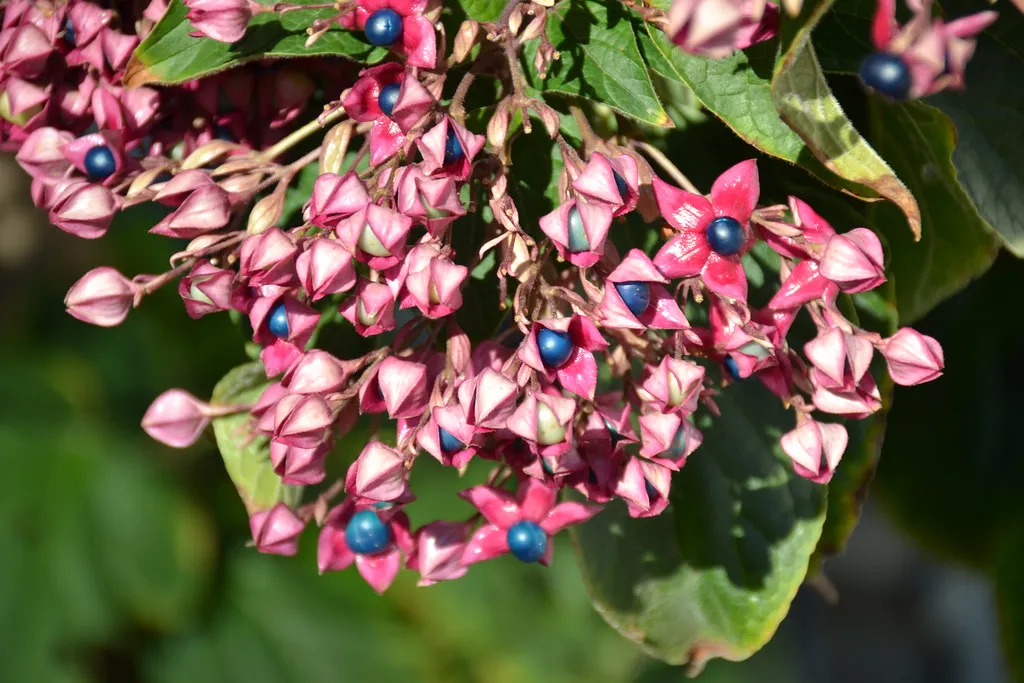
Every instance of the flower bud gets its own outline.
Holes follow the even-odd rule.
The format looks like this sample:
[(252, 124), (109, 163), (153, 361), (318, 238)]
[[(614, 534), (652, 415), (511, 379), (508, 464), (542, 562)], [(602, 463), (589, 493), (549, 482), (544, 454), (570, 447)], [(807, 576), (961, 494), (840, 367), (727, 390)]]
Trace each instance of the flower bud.
[(306, 524), (284, 503), (277, 503), (273, 508), (253, 513), (250, 517), (250, 528), (255, 545), (258, 551), (262, 553), (289, 556), (295, 555), (298, 551), (298, 540)]
[(890, 375), (895, 383), (904, 386), (911, 386), (931, 381), (941, 376), (944, 366), (944, 356), (942, 347), (934, 338), (922, 334), (911, 328), (900, 328), (893, 336), (883, 341), (879, 346), (879, 350), (886, 359)]
[(494, 148), (500, 148), (503, 146), (511, 119), (511, 105), (510, 100), (504, 99), (499, 103), (486, 128), (486, 139)]
[(64, 301), (68, 313), (78, 319), (90, 324), (105, 327), (116, 326), (123, 321), (133, 306), (134, 298), (138, 290), (137, 286), (114, 269), (107, 267), (99, 267), (88, 272), (74, 284), (68, 292)]
[(348, 291), (356, 285), (357, 277), (351, 253), (337, 240), (324, 237), (315, 240), (297, 257), (295, 267), (300, 283), (314, 302), (326, 296)]
[(405, 460), (397, 450), (376, 441), (371, 441), (363, 449), (359, 456), (348, 469), (345, 487), (347, 494), (376, 501), (394, 501), (406, 494), (408, 489), (407, 483), (408, 473)]
[(367, 205), (369, 201), (369, 196), (363, 183), (355, 174), (351, 172), (341, 176), (330, 173), (325, 173), (319, 176), (314, 183), (311, 199), (304, 209), (304, 219), (322, 227), (334, 227), (338, 220), (352, 215)]
[(262, 198), (254, 204), (247, 221), (247, 232), (251, 235), (256, 235), (262, 233), (270, 227), (275, 225), (282, 215), (285, 196), (281, 193), (275, 192)]
[(824, 484), (830, 480), (847, 446), (848, 436), (846, 429), (841, 424), (819, 422), (801, 415), (796, 428), (781, 437), (780, 443), (783, 450), (791, 459), (797, 474), (814, 482)]
[(16, 155), (16, 160), (25, 171), (34, 178), (39, 177), (60, 178), (71, 165), (62, 152), (62, 148), (74, 139), (71, 134), (54, 128), (46, 127), (33, 131), (22, 143)]
[(464, 523), (445, 521), (435, 521), (429, 523), (417, 531), (415, 538), (416, 544), (412, 554), (407, 561), (407, 566), (420, 573), (419, 586), (427, 586), (442, 581), (458, 579), (465, 575), (469, 569), (460, 562), (467, 542), (468, 530)]
[(217, 185), (205, 185), (191, 192), (178, 208), (150, 229), (150, 233), (171, 237), (191, 239), (202, 234), (223, 228), (228, 224), (231, 214), (231, 205), (227, 192)]
[(348, 298), (340, 305), (339, 310), (343, 317), (350, 321), (361, 336), (373, 336), (395, 328), (394, 310), (396, 302), (388, 285), (360, 280), (357, 286), (355, 295)]
[(230, 309), (232, 292), (235, 279), (235, 271), (218, 268), (206, 260), (197, 262), (190, 272), (179, 281), (178, 292), (184, 303), (186, 311), (191, 318), (197, 319), (207, 314)]
[(94, 239), (104, 236), (117, 210), (117, 199), (111, 191), (103, 186), (82, 182), (73, 182), (65, 187), (53, 201), (49, 214), (49, 219), (52, 224), (70, 234), (86, 239)]
[(326, 351), (313, 349), (305, 353), (301, 360), (289, 369), (283, 379), (283, 385), (291, 394), (326, 394), (339, 391), (347, 381), (351, 373), (344, 363)]
[(272, 228), (258, 234), (247, 237), (240, 247), (240, 262), (239, 273), (242, 278), (248, 279), (249, 287), (263, 287), (269, 285), (288, 286), (296, 281), (295, 262), (298, 251), (293, 239), (286, 233), (278, 228)]
[(176, 448), (185, 448), (193, 444), (209, 423), (209, 418), (206, 413), (207, 406), (190, 394), (180, 389), (171, 389), (158, 396), (150, 406), (142, 420), (142, 427), (150, 437), (166, 445)]
[(327, 431), (333, 423), (334, 415), (329, 404), (319, 395), (294, 395), (290, 394), (283, 397), (277, 404), (275, 411), (274, 439), (292, 447), (314, 449), (327, 439)]
[(200, 146), (181, 162), (181, 166), (182, 170), (199, 169), (207, 165), (224, 157), (232, 151), (240, 148), (239, 144), (223, 140), (215, 139)]
[(466, 19), (460, 26), (457, 32), (454, 41), (453, 56), (455, 63), (460, 63), (465, 60), (476, 43), (479, 30), (479, 24), (476, 20)]
[(844, 234), (832, 236), (827, 243), (821, 259), (819, 271), (825, 278), (834, 282), (845, 292), (856, 293), (870, 290), (880, 285), (886, 281), (884, 270), (884, 256), (881, 244), (873, 232), (865, 228), (857, 228)]
[(433, 381), (428, 375), (428, 367), (422, 363), (401, 359), (391, 355), (383, 361), (378, 368), (377, 379), (389, 416), (393, 419), (421, 416), (427, 405)]
[(342, 170), (353, 132), (353, 126), (350, 122), (344, 121), (335, 125), (324, 137), (319, 158), (319, 174), (337, 174)]
[(285, 485), (306, 486), (319, 484), (324, 479), (326, 474), (324, 466), (329, 447), (324, 443), (310, 449), (299, 448), (291, 446), (275, 440), (271, 440), (270, 447), (270, 459), (275, 471)]

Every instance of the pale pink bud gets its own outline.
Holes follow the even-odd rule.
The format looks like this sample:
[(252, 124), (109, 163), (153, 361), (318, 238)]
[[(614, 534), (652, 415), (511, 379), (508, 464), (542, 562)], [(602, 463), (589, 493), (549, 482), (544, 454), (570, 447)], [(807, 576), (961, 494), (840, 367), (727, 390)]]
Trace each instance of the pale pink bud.
[(507, 420), (515, 410), (518, 396), (518, 387), (514, 382), (500, 372), (487, 366), (471, 379), (461, 383), (458, 392), (459, 400), (466, 414), (468, 423), (480, 429), (503, 429)]
[(120, 324), (131, 310), (138, 287), (113, 268), (99, 267), (88, 272), (74, 284), (68, 292), (64, 301), (68, 313), (80, 320), (97, 326), (110, 327)]
[(49, 215), (50, 222), (57, 227), (73, 235), (87, 239), (97, 239), (105, 234), (117, 209), (117, 200), (111, 191), (103, 186), (82, 182), (76, 182), (66, 186), (54, 200)]
[(805, 353), (817, 371), (826, 376), (817, 378), (820, 384), (830, 386), (841, 386), (848, 382), (859, 383), (869, 368), (873, 353), (872, 343), (863, 336), (849, 335), (836, 328), (832, 328), (816, 337), (804, 346)]
[(361, 336), (370, 336), (379, 334), (395, 328), (394, 308), (395, 301), (390, 288), (384, 284), (360, 280), (354, 296), (350, 296), (340, 305), (339, 310), (343, 317), (350, 321)]
[(253, 513), (250, 517), (250, 528), (255, 546), (261, 553), (292, 556), (298, 552), (298, 540), (306, 524), (284, 503), (278, 503), (273, 508)]
[(461, 578), (469, 569), (460, 562), (467, 542), (468, 532), (467, 526), (463, 523), (444, 521), (434, 521), (419, 529), (415, 535), (416, 546), (407, 561), (407, 566), (420, 573), (419, 586), (427, 586), (438, 582)]
[(231, 214), (231, 206), (228, 193), (217, 185), (206, 185), (198, 188), (191, 192), (178, 208), (150, 229), (150, 233), (171, 237), (191, 239), (202, 234), (223, 228), (228, 224)]
[(351, 254), (338, 240), (326, 238), (321, 238), (312, 241), (305, 251), (297, 257), (295, 265), (297, 274), (302, 286), (314, 301), (329, 295), (345, 292), (354, 287), (357, 281), (357, 277)]
[(215, 184), (208, 174), (198, 169), (193, 169), (180, 172), (161, 185), (154, 196), (154, 200), (168, 206), (177, 207), (194, 191), (201, 187), (209, 187)]
[(792, 460), (794, 468), (797, 474), (817, 483), (827, 483), (831, 478), (844, 452), (848, 442), (847, 430), (840, 424), (818, 422), (811, 418), (801, 418), (796, 428), (781, 437), (780, 443), (784, 451)]
[(52, 178), (60, 177), (70, 167), (70, 163), (62, 152), (63, 147), (74, 139), (71, 134), (54, 128), (45, 127), (34, 131), (22, 142), (17, 154), (16, 159), (23, 169), (34, 178), (42, 176)]
[(206, 405), (187, 392), (179, 389), (171, 389), (158, 396), (150, 406), (142, 420), (142, 427), (151, 438), (174, 448), (185, 448), (193, 444), (209, 423)]
[(305, 207), (304, 216), (306, 220), (322, 227), (333, 227), (339, 219), (352, 215), (364, 207), (369, 201), (369, 196), (363, 183), (354, 173), (348, 173), (343, 176), (330, 173), (320, 175), (315, 181), (310, 202)]
[(189, 9), (187, 17), (195, 30), (189, 34), (195, 37), (207, 37), (223, 43), (234, 43), (242, 38), (253, 15), (252, 11), (247, 0), (186, 0), (185, 4)]
[(327, 439), (327, 431), (334, 422), (334, 414), (329, 404), (319, 395), (296, 395), (290, 394), (283, 397), (276, 405), (275, 412), (274, 438), (287, 445), (302, 448), (315, 448)]
[(328, 352), (317, 349), (311, 349), (297, 363), (288, 370), (282, 381), (283, 386), (292, 394), (326, 394), (339, 391), (347, 381), (351, 373), (344, 363)]
[(305, 486), (319, 484), (325, 477), (326, 473), (324, 467), (327, 454), (329, 450), (328, 444), (324, 443), (310, 449), (293, 447), (273, 439), (270, 444), (270, 459), (275, 471), (281, 478), (282, 483), (286, 485)]
[(904, 386), (911, 386), (931, 381), (941, 376), (944, 368), (944, 355), (942, 347), (934, 338), (922, 334), (911, 328), (900, 328), (893, 336), (883, 341), (879, 346), (879, 350), (886, 359), (890, 375), (895, 383)]
[(48, 59), (54, 48), (52, 41), (37, 26), (30, 24), (25, 24), (13, 29), (13, 33), (7, 42), (2, 56), (5, 71), (16, 74), (27, 79), (34, 79), (43, 74)]
[(428, 318), (441, 318), (449, 315), (462, 306), (461, 288), (469, 273), (468, 268), (443, 259), (431, 259), (426, 267), (409, 275), (406, 281), (406, 287), (417, 308)]
[(393, 501), (402, 497), (407, 491), (407, 480), (409, 471), (406, 467), (406, 461), (397, 450), (376, 441), (371, 441), (363, 449), (359, 456), (351, 465), (346, 476), (346, 491), (351, 495), (376, 501)]
[(428, 379), (427, 365), (390, 356), (381, 363), (378, 370), (377, 378), (389, 416), (394, 419), (421, 415), (426, 408), (432, 386)]
[(865, 228), (857, 228), (846, 233), (832, 236), (827, 243), (821, 259), (819, 271), (824, 277), (834, 282), (845, 292), (852, 293), (868, 291), (885, 282), (883, 249), (877, 237), (872, 231)]
[(467, 19), (461, 24), (454, 40), (453, 57), (456, 63), (464, 61), (477, 41), (477, 37), (479, 29), (479, 23), (471, 19)]
[(290, 235), (277, 228), (272, 228), (258, 234), (247, 237), (240, 247), (240, 275), (248, 280), (249, 287), (260, 287), (268, 285), (287, 286), (293, 284), (296, 278), (295, 263), (298, 249)]
[(690, 361), (669, 356), (665, 356), (660, 364), (654, 369), (643, 383), (643, 389), (651, 395), (663, 412), (681, 411), (689, 415), (696, 410), (699, 396), (702, 390), (705, 372), (704, 368)]

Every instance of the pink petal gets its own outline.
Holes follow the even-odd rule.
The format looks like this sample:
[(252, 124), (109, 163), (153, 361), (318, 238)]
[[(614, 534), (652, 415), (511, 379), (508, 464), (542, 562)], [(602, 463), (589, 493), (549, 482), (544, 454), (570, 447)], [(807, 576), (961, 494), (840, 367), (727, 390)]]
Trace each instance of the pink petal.
[(653, 261), (658, 270), (667, 278), (691, 277), (699, 274), (712, 253), (702, 230), (698, 231), (681, 232), (668, 241), (657, 253)]
[(751, 159), (739, 163), (722, 173), (716, 180), (711, 191), (711, 198), (718, 215), (730, 216), (743, 224), (747, 223), (752, 212), (756, 206), (759, 195), (759, 181), (756, 160)]
[(568, 526), (586, 521), (601, 511), (602, 507), (587, 505), (576, 502), (565, 502), (554, 507), (540, 523), (541, 528), (549, 535), (553, 535)]
[(577, 345), (570, 360), (556, 371), (557, 376), (563, 388), (572, 393), (592, 400), (595, 394), (598, 373), (597, 366), (593, 353)]
[(397, 547), (393, 547), (386, 552), (376, 555), (357, 555), (355, 559), (356, 566), (359, 572), (369, 585), (379, 594), (383, 594), (396, 577), (401, 565), (401, 554)]
[(491, 525), (481, 526), (473, 535), (462, 554), (462, 564), (466, 566), (494, 558), (508, 552), (507, 535), (507, 530)]
[(747, 294), (747, 283), (742, 265), (712, 252), (709, 256), (701, 274), (704, 282), (711, 291), (723, 297), (745, 302)]
[(539, 523), (546, 518), (554, 506), (557, 499), (558, 490), (536, 479), (527, 478), (520, 487), (517, 496), (519, 502), (521, 519), (527, 520)]
[(485, 486), (476, 486), (462, 492), (460, 495), (478, 509), (488, 522), (501, 529), (507, 529), (522, 518), (519, 504), (513, 496), (506, 491)]
[(667, 222), (678, 231), (687, 232), (703, 231), (715, 214), (714, 209), (710, 201), (705, 197), (681, 190), (654, 177), (652, 183), (659, 209)]

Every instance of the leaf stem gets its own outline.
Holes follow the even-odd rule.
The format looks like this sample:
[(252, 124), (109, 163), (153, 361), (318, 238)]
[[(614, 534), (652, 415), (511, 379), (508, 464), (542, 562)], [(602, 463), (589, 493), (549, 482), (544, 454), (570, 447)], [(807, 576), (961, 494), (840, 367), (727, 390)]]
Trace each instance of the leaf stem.
[(270, 161), (309, 136), (344, 116), (345, 112), (344, 108), (337, 108), (321, 120), (319, 117), (307, 123), (261, 153), (258, 158), (264, 161)]

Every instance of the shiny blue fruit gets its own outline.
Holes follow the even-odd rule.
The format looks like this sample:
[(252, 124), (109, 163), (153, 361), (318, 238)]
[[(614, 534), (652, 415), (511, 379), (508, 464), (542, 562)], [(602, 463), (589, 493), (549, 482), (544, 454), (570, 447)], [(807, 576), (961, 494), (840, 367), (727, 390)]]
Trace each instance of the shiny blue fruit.
[(372, 44), (376, 46), (388, 47), (398, 42), (402, 34), (403, 26), (403, 19), (397, 12), (389, 8), (384, 8), (374, 12), (368, 17), (364, 29), (367, 40)]
[(650, 288), (647, 282), (635, 282), (614, 283), (615, 289), (629, 310), (635, 315), (640, 315), (646, 311), (650, 304)]
[(290, 332), (287, 312), (284, 303), (277, 303), (272, 310), (268, 320), (267, 327), (270, 333), (276, 337), (283, 339), (287, 338)]
[(385, 116), (391, 116), (399, 96), (401, 87), (401, 83), (391, 83), (382, 87), (378, 96), (378, 105)]
[(706, 228), (706, 238), (711, 249), (722, 256), (730, 256), (739, 253), (743, 246), (744, 240), (744, 232), (740, 223), (734, 218), (727, 216), (721, 216), (711, 221)]
[(465, 444), (452, 434), (446, 430), (439, 427), (439, 436), (440, 446), (443, 452), (448, 453), (454, 453), (462, 451), (466, 448)]
[(723, 363), (730, 378), (734, 381), (741, 381), (742, 379), (738, 365), (732, 356), (726, 356)]
[(621, 199), (624, 201), (627, 199), (629, 192), (628, 186), (624, 178), (617, 172), (613, 170), (613, 176), (616, 187)]
[(525, 520), (516, 523), (508, 529), (506, 539), (511, 553), (520, 561), (528, 563), (535, 562), (544, 557), (548, 543), (548, 536), (539, 525), (534, 522)]
[(464, 151), (460, 142), (454, 132), (449, 130), (446, 140), (443, 161), (443, 165), (446, 166), (457, 162), (462, 159), (464, 155)]
[(391, 542), (391, 532), (389, 528), (373, 510), (361, 510), (354, 514), (345, 529), (345, 541), (351, 551), (358, 554), (371, 555), (380, 553), (387, 549)]
[(569, 359), (574, 349), (574, 345), (568, 332), (561, 332), (542, 327), (537, 334), (537, 342), (541, 359), (546, 367), (556, 369), (564, 365)]
[(912, 85), (910, 70), (904, 61), (898, 56), (884, 52), (875, 52), (865, 57), (861, 64), (859, 74), (861, 80), (864, 85), (893, 100), (902, 101), (908, 98)]
[(107, 145), (98, 145), (87, 150), (84, 160), (85, 171), (91, 180), (102, 180), (107, 178), (115, 172), (116, 168), (116, 160), (113, 151)]
[(70, 17), (66, 19), (64, 26), (64, 39), (66, 43), (72, 47), (76, 47), (76, 35), (74, 27)]

